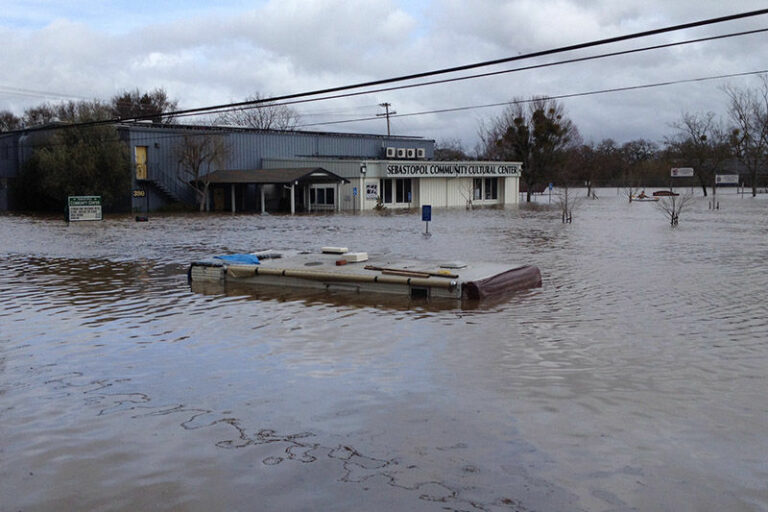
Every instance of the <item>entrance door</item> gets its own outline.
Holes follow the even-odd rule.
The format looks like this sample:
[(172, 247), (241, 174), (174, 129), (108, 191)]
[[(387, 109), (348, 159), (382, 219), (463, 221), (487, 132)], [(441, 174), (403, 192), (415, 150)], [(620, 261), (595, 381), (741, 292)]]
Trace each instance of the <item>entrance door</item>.
[(148, 179), (147, 164), (147, 146), (135, 146), (136, 179), (137, 180), (144, 180)]
[(221, 187), (213, 187), (213, 211), (223, 211), (226, 207), (225, 189)]

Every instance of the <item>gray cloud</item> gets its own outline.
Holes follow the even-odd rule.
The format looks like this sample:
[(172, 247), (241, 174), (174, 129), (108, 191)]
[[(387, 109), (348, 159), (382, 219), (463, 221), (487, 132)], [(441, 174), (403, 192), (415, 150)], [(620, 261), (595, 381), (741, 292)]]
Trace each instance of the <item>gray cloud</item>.
[[(0, 83), (0, 108), (18, 112), (46, 98), (11, 93), (10, 88), (55, 92), (80, 97), (108, 98), (123, 89), (164, 87), (184, 108), (238, 101), (258, 91), (274, 95), (322, 88), (498, 58), (764, 7), (761, 2), (749, 0), (730, 8), (714, 1), (537, 1), (451, 0), (411, 3), (374, 0), (271, 0), (252, 7), (235, 2), (210, 10), (198, 2), (168, 10), (164, 18), (131, 17), (128, 6), (113, 12), (97, 2), (77, 11), (67, 10), (68, 3), (38, 1), (34, 16), (26, 15), (20, 3), (10, 1), (0, 32), (5, 43), (0, 62), (8, 73)], [(504, 102), (516, 97), (567, 94), (633, 85), (755, 70), (767, 66), (765, 34), (577, 64), (521, 72), (451, 84), (391, 92), (296, 107), (308, 113), (306, 121), (348, 118), (351, 111), (363, 118), (376, 114), (378, 102), (388, 101), (401, 113)], [(610, 137), (623, 141), (640, 137), (660, 140), (684, 111), (724, 111), (725, 99), (717, 81), (562, 100), (587, 141)], [(469, 149), (475, 144), (479, 121), (500, 113), (500, 108), (392, 119), (393, 132), (435, 138), (461, 138)], [(610, 47), (627, 48), (766, 26), (767, 16)], [(386, 129), (383, 119), (373, 122), (328, 126), (329, 130), (383, 133)], [(602, 47), (577, 54), (582, 56), (609, 50)], [(751, 83), (745, 78), (732, 83)]]

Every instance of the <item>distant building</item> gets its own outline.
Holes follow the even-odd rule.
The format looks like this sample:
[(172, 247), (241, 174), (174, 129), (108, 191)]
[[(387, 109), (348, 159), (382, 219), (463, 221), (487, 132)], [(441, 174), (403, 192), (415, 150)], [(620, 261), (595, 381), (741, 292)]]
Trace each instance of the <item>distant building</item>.
[[(117, 125), (119, 137), (129, 146), (133, 169), (132, 190), (126, 190), (126, 197), (131, 197), (133, 208), (154, 210), (176, 203), (194, 205), (197, 195), (191, 184), (192, 177), (183, 171), (179, 156), (181, 147), (190, 141), (213, 137), (223, 141), (227, 150), (224, 158), (202, 168), (198, 183), (208, 183), (207, 205), (210, 210), (233, 211), (350, 211), (369, 210), (377, 207), (406, 208), (430, 204), (434, 207), (462, 207), (468, 205), (502, 205), (518, 203), (520, 166), (519, 162), (433, 161), (434, 141), (420, 137), (293, 131), (259, 130), (242, 128), (140, 123), (126, 123)], [(17, 133), (0, 136), (0, 210), (13, 208), (13, 199), (9, 193), (9, 184), (19, 173), (24, 161), (32, 155), (30, 140), (44, 137), (45, 132)]]

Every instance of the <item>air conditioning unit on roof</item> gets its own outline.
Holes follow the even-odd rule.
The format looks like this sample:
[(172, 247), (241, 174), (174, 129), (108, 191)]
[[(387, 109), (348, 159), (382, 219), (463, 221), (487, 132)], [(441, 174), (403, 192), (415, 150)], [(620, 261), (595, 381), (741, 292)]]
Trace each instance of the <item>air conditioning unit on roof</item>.
[(397, 158), (405, 158), (406, 156), (406, 149), (404, 148), (397, 148)]
[(416, 152), (414, 148), (408, 148), (406, 151), (407, 158), (415, 158)]
[(395, 158), (396, 156), (396, 148), (392, 147), (386, 147), (386, 158)]

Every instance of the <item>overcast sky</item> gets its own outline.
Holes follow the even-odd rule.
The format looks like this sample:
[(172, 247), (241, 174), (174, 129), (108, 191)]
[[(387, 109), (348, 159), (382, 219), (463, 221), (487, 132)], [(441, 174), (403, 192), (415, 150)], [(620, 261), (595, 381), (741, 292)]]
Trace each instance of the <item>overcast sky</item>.
[[(271, 96), (302, 92), (501, 58), (763, 8), (766, 2), (747, 0), (728, 2), (709, 0), (519, 0), (309, 0), (127, 1), (3, 0), (0, 12), (0, 38), (3, 42), (0, 84), (0, 109), (20, 114), (29, 106), (68, 99), (109, 99), (121, 90), (164, 88), (184, 109), (239, 101), (256, 93)], [(379, 104), (387, 101), (398, 114), (496, 104), (537, 95), (554, 96), (768, 69), (768, 33), (747, 36), (457, 82), (298, 105), (303, 124), (374, 117), (383, 111)], [(587, 142), (611, 137), (620, 143), (640, 137), (660, 142), (683, 112), (713, 112), (725, 116), (726, 99), (721, 86), (756, 87), (755, 76), (560, 99)], [(501, 113), (501, 106), (442, 113), (391, 118), (392, 133), (443, 140), (458, 138), (469, 151), (476, 145), (479, 123)], [(492, 71), (619, 50), (768, 27), (768, 15), (530, 61), (482, 69)], [(387, 133), (384, 118), (371, 121), (306, 127), (311, 130)]]

